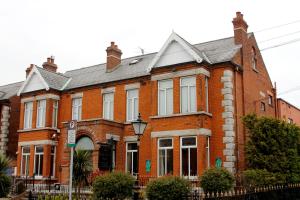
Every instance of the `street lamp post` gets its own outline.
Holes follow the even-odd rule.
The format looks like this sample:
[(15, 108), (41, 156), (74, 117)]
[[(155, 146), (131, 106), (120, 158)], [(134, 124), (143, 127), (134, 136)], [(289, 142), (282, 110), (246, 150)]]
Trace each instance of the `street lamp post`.
[[(138, 136), (137, 141), (137, 177), (136, 186), (138, 186), (139, 180), (139, 155), (140, 141), (140, 137), (142, 136), (147, 125), (147, 122), (142, 121), (140, 113), (139, 114), (137, 120), (132, 122), (132, 124), (134, 131), (135, 135), (137, 135)], [(138, 199), (138, 192), (137, 192), (135, 193), (134, 194), (134, 199)]]

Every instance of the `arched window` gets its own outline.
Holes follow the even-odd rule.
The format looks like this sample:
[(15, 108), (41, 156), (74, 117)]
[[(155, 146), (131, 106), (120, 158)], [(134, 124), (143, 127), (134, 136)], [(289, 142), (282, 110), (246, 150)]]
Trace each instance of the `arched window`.
[(251, 64), (253, 69), (257, 70), (257, 65), (256, 52), (254, 47), (252, 47), (251, 54)]
[(82, 137), (77, 141), (75, 149), (76, 150), (80, 149), (81, 150), (94, 150), (94, 144), (93, 142), (89, 137), (85, 136), (83, 137)]

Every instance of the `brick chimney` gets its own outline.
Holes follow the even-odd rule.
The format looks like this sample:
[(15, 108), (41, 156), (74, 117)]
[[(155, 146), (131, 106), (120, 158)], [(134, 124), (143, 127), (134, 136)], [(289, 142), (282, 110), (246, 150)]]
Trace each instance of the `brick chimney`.
[(248, 26), (246, 22), (243, 18), (243, 14), (240, 13), (242, 12), (236, 12), (236, 17), (234, 18), (232, 22), (234, 27), (234, 34), (235, 44), (243, 44), (245, 40), (246, 42), (247, 36), (247, 30)]
[(30, 65), (26, 70), (26, 78), (27, 78), (32, 69), (35, 65), (34, 64), (30, 64)]
[(114, 42), (111, 42), (111, 46), (107, 47), (106, 51), (107, 53), (107, 59), (106, 68), (107, 72), (113, 71), (121, 62), (121, 58), (122, 52)]
[(49, 71), (56, 72), (57, 70), (57, 66), (54, 62), (54, 57), (52, 56), (50, 57), (48, 57), (46, 62), (44, 62), (42, 66), (43, 66), (43, 68)]

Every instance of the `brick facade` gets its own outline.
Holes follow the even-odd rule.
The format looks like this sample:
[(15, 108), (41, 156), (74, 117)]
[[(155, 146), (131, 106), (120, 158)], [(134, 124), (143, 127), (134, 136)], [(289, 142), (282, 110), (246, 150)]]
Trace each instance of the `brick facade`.
[[(107, 143), (111, 137), (116, 143), (116, 153), (115, 170), (125, 171), (128, 158), (126, 147), (129, 142), (137, 142), (131, 123), (126, 121), (127, 103), (127, 90), (134, 88), (138, 90), (138, 108), (143, 120), (149, 122), (141, 139), (139, 151), (139, 171), (140, 175), (158, 176), (159, 164), (159, 153), (158, 142), (160, 138), (172, 138), (172, 168), (171, 173), (175, 175), (183, 175), (185, 155), (191, 155), (196, 163), (196, 175), (200, 175), (207, 167), (214, 166), (217, 158), (222, 159), (222, 165), (234, 173), (239, 172), (245, 168), (244, 147), (246, 140), (246, 134), (240, 118), (248, 113), (276, 117), (276, 105), (267, 103), (269, 95), (275, 103), (276, 97), (276, 91), (273, 87), (262, 59), (253, 34), (247, 33), (247, 25), (241, 14), (237, 12), (237, 16), (234, 20), (234, 38), (235, 45), (240, 45), (232, 60), (212, 64), (207, 61), (186, 62), (152, 68), (148, 74), (130, 78), (68, 89), (56, 90), (52, 89), (46, 90), (31, 91), (21, 94), (21, 104), (18, 157), (18, 167), (17, 174), (21, 176), (22, 147), (30, 145), (29, 176), (33, 176), (34, 166), (34, 149), (36, 145), (43, 145), (44, 149), (43, 172), (43, 178), (48, 177), (50, 173), (50, 146), (56, 145), (55, 180), (62, 183), (68, 183), (70, 149), (66, 146), (67, 134), (67, 122), (72, 119), (72, 103), (74, 98), (82, 97), (81, 110), (81, 118), (78, 122), (77, 142), (84, 137), (88, 137), (93, 143), (93, 162), (94, 170), (98, 169), (99, 155), (99, 150), (101, 143)], [(182, 113), (181, 78), (187, 76), (195, 77), (196, 111)], [(173, 87), (172, 106), (173, 113), (166, 115), (158, 115), (159, 81), (166, 79), (172, 80)], [(107, 91), (112, 92), (114, 97), (113, 106), (113, 120), (103, 119), (103, 96)], [(116, 47), (116, 53), (108, 56), (107, 76), (113, 70), (121, 70), (123, 66), (119, 58), (121, 51), (113, 42), (111, 47)], [(46, 99), (46, 109), (45, 128), (36, 128), (37, 114), (37, 103), (38, 99)], [(25, 102), (33, 102), (32, 115), (32, 128), (24, 130)], [(53, 107), (54, 101), (58, 101), (58, 126), (53, 128)], [(195, 146), (184, 150), (183, 141), (185, 137), (196, 138)], [(146, 170), (146, 164), (149, 160), (151, 164), (150, 171)], [(253, 67), (253, 48), (255, 52), (255, 67)], [(265, 110), (261, 109), (261, 104), (265, 104)], [(188, 164), (192, 171), (193, 162)], [(196, 148), (195, 154), (192, 148)], [(164, 62), (168, 62), (167, 58)]]
[(289, 123), (293, 123), (299, 126), (300, 126), (300, 109), (286, 101), (284, 99), (278, 98), (277, 102), (278, 106), (278, 117), (283, 120)]

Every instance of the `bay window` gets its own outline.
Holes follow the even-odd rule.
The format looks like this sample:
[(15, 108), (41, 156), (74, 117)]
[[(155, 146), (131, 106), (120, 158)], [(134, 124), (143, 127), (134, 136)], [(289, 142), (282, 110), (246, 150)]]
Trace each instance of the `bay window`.
[(37, 122), (36, 126), (39, 127), (45, 127), (45, 123), (46, 107), (46, 100), (40, 100), (38, 101), (37, 102)]
[(53, 102), (53, 106), (52, 121), (52, 126), (53, 128), (57, 128), (58, 111), (58, 102), (59, 101), (55, 100)]
[(168, 174), (172, 174), (173, 172), (173, 143), (172, 139), (168, 138), (168, 139), (163, 138), (158, 140), (158, 175), (161, 176)]
[(134, 89), (130, 90), (127, 90), (127, 121), (132, 121), (137, 119), (139, 111), (138, 106), (139, 102), (138, 93), (138, 89)]
[(33, 102), (25, 102), (24, 105), (25, 108), (24, 113), (24, 129), (27, 129), (32, 128), (32, 122), (33, 106)]
[(185, 77), (181, 78), (180, 90), (181, 108), (181, 113), (196, 112), (196, 77), (192, 76), (193, 77)]
[(82, 108), (82, 98), (76, 98), (72, 99), (72, 120), (79, 120), (77, 121), (81, 120)]
[(43, 146), (35, 146), (35, 150), (34, 165), (34, 172), (35, 176), (40, 177), (42, 177), (43, 173), (43, 158), (44, 154), (43, 150)]
[(104, 94), (103, 95), (103, 117), (104, 119), (113, 120), (114, 118), (113, 114), (114, 110), (114, 93), (106, 93)]
[(173, 114), (173, 81), (171, 80), (163, 80), (158, 82), (158, 111), (159, 115), (166, 115)]
[(22, 156), (21, 157), (21, 168), (20, 175), (23, 176), (27, 176), (29, 175), (29, 171), (30, 155), (30, 146), (23, 146), (21, 149)]
[(195, 178), (197, 175), (197, 142), (196, 137), (182, 137), (181, 140), (181, 175), (190, 178)]

